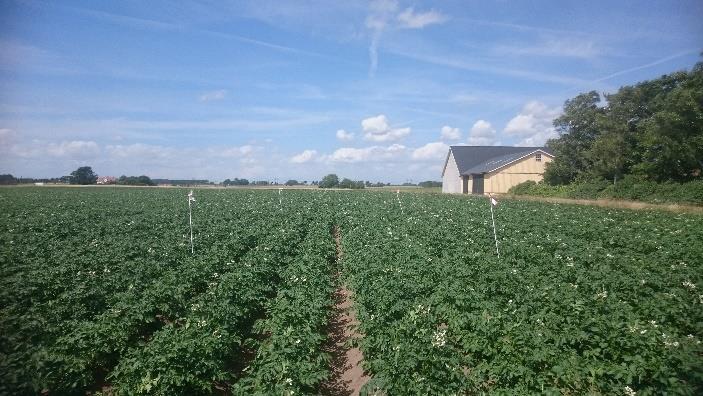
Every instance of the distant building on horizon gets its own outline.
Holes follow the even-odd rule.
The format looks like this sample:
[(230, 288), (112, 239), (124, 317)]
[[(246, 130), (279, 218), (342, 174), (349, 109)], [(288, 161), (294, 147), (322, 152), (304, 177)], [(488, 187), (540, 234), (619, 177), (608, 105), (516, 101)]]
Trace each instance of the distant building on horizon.
[(117, 180), (116, 177), (112, 176), (98, 176), (96, 183), (96, 184), (101, 185), (116, 184)]
[(512, 187), (520, 183), (530, 180), (537, 182), (542, 181), (546, 163), (552, 162), (554, 156), (550, 150), (544, 147), (481, 146), (451, 146), (446, 157), (442, 173), (442, 193), (473, 194), (506, 193)]

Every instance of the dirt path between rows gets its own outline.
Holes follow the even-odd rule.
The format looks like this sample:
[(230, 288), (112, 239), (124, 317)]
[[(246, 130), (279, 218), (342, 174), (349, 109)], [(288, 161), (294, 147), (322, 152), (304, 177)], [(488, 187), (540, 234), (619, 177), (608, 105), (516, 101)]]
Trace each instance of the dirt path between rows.
[(342, 282), (339, 275), (342, 257), (341, 234), (339, 227), (335, 226), (333, 232), (336, 245), (336, 265), (334, 277), (339, 284), (334, 294), (335, 305), (333, 309), (333, 315), (328, 327), (328, 342), (324, 349), (332, 355), (331, 368), (331, 378), (321, 385), (321, 391), (322, 395), (337, 395), (352, 396), (359, 395), (360, 390), (370, 377), (364, 373), (362, 366), (363, 355), (360, 349), (349, 345), (350, 341), (361, 337), (357, 330), (359, 324), (353, 308), (352, 294)]

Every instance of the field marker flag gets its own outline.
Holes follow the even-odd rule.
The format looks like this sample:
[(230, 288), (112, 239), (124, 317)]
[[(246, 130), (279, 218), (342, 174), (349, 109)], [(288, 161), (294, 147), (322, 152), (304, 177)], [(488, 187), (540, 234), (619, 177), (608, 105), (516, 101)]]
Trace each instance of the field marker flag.
[(500, 255), (499, 253), (497, 237), (495, 221), (494, 216), (493, 207), (498, 205), (498, 201), (490, 194), (489, 193), (491, 215), (493, 227), (495, 244), (496, 248), (496, 252), (499, 259), (500, 259)]
[(192, 219), (192, 203), (196, 201), (192, 190), (191, 190), (188, 195), (189, 218), (190, 235), (191, 253), (192, 254), (194, 254), (193, 236)]
[(397, 200), (398, 201), (401, 211), (401, 213), (404, 214), (402, 203), (400, 199), (399, 193), (400, 195), (400, 189), (398, 189), (396, 190)]

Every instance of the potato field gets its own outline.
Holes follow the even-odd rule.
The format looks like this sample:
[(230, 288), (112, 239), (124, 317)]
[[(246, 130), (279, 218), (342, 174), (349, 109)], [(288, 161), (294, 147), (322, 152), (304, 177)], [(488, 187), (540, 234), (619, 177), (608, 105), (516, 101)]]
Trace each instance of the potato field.
[(289, 190), (196, 189), (193, 210), (194, 255), (190, 250), (187, 190), (152, 188), (0, 188), (0, 394), (159, 394), (301, 395), (321, 393), (321, 385), (330, 378), (330, 354), (325, 350), (335, 293), (342, 283), (351, 291), (362, 337), (354, 340), (364, 354), (363, 367), (371, 378), (361, 393), (396, 395), (458, 394), (621, 394), (703, 394), (703, 215), (636, 211), (506, 200), (494, 208), (501, 259), (497, 258), (487, 198), (414, 193)]

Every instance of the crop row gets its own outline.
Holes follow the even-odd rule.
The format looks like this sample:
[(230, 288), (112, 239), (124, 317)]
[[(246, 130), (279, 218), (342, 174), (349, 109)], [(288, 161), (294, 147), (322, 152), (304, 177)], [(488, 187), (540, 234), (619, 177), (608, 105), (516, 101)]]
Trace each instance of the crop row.
[(501, 258), (495, 255), (488, 203), (483, 199), (459, 199), (417, 196), (404, 198), (403, 211), (395, 210), (390, 196), (357, 195), (354, 215), (342, 218), (346, 276), (354, 292), (364, 337), (360, 344), (373, 380), (367, 385), (366, 392), (379, 388), (389, 394), (488, 393), (509, 394), (624, 393), (626, 387), (644, 395), (666, 390), (676, 394), (698, 394), (703, 388), (701, 336), (703, 332), (703, 300), (697, 288), (701, 281), (703, 226), (700, 218), (648, 212), (642, 213), (505, 201), (496, 209)]
[(175, 189), (16, 189), (0, 189), (0, 350), (0, 394), (74, 394), (105, 391), (115, 394), (315, 394), (329, 375), (329, 357), (324, 348), (331, 313), (335, 246), (329, 229), (339, 226), (343, 255), (339, 277), (351, 289), (362, 336), (358, 342), (364, 354), (364, 367), (372, 378), (363, 391), (390, 394), (445, 394), (624, 393), (630, 389), (640, 393), (700, 394), (703, 390), (703, 295), (699, 289), (703, 283), (703, 219), (698, 216), (502, 201), (495, 211), (501, 258), (496, 257), (489, 206), (485, 199), (435, 195), (352, 192), (196, 190), (194, 256), (189, 249), (186, 191)]
[[(210, 393), (213, 386), (236, 381), (245, 359), (245, 344), (253, 334), (253, 323), (265, 314), (267, 301), (276, 294), (282, 279), (280, 275), (296, 256), (292, 254), (305, 237), (310, 220), (308, 213), (271, 214), (273, 200), (251, 195), (239, 196), (235, 205), (230, 205), (228, 196), (214, 196), (204, 202), (195, 214), (200, 222), (196, 232), (197, 255), (189, 256), (182, 197), (173, 195), (166, 199), (161, 195), (133, 189), (126, 195), (110, 198), (99, 192), (82, 192), (78, 202), (70, 194), (53, 196), (67, 200), (51, 203), (41, 200), (13, 201), (5, 220), (11, 231), (2, 237), (10, 238), (3, 253), (4, 292), (2, 321), (3, 383), (7, 389), (67, 393), (110, 386), (125, 393), (168, 392)], [(49, 241), (48, 247), (32, 249), (35, 242)]]

